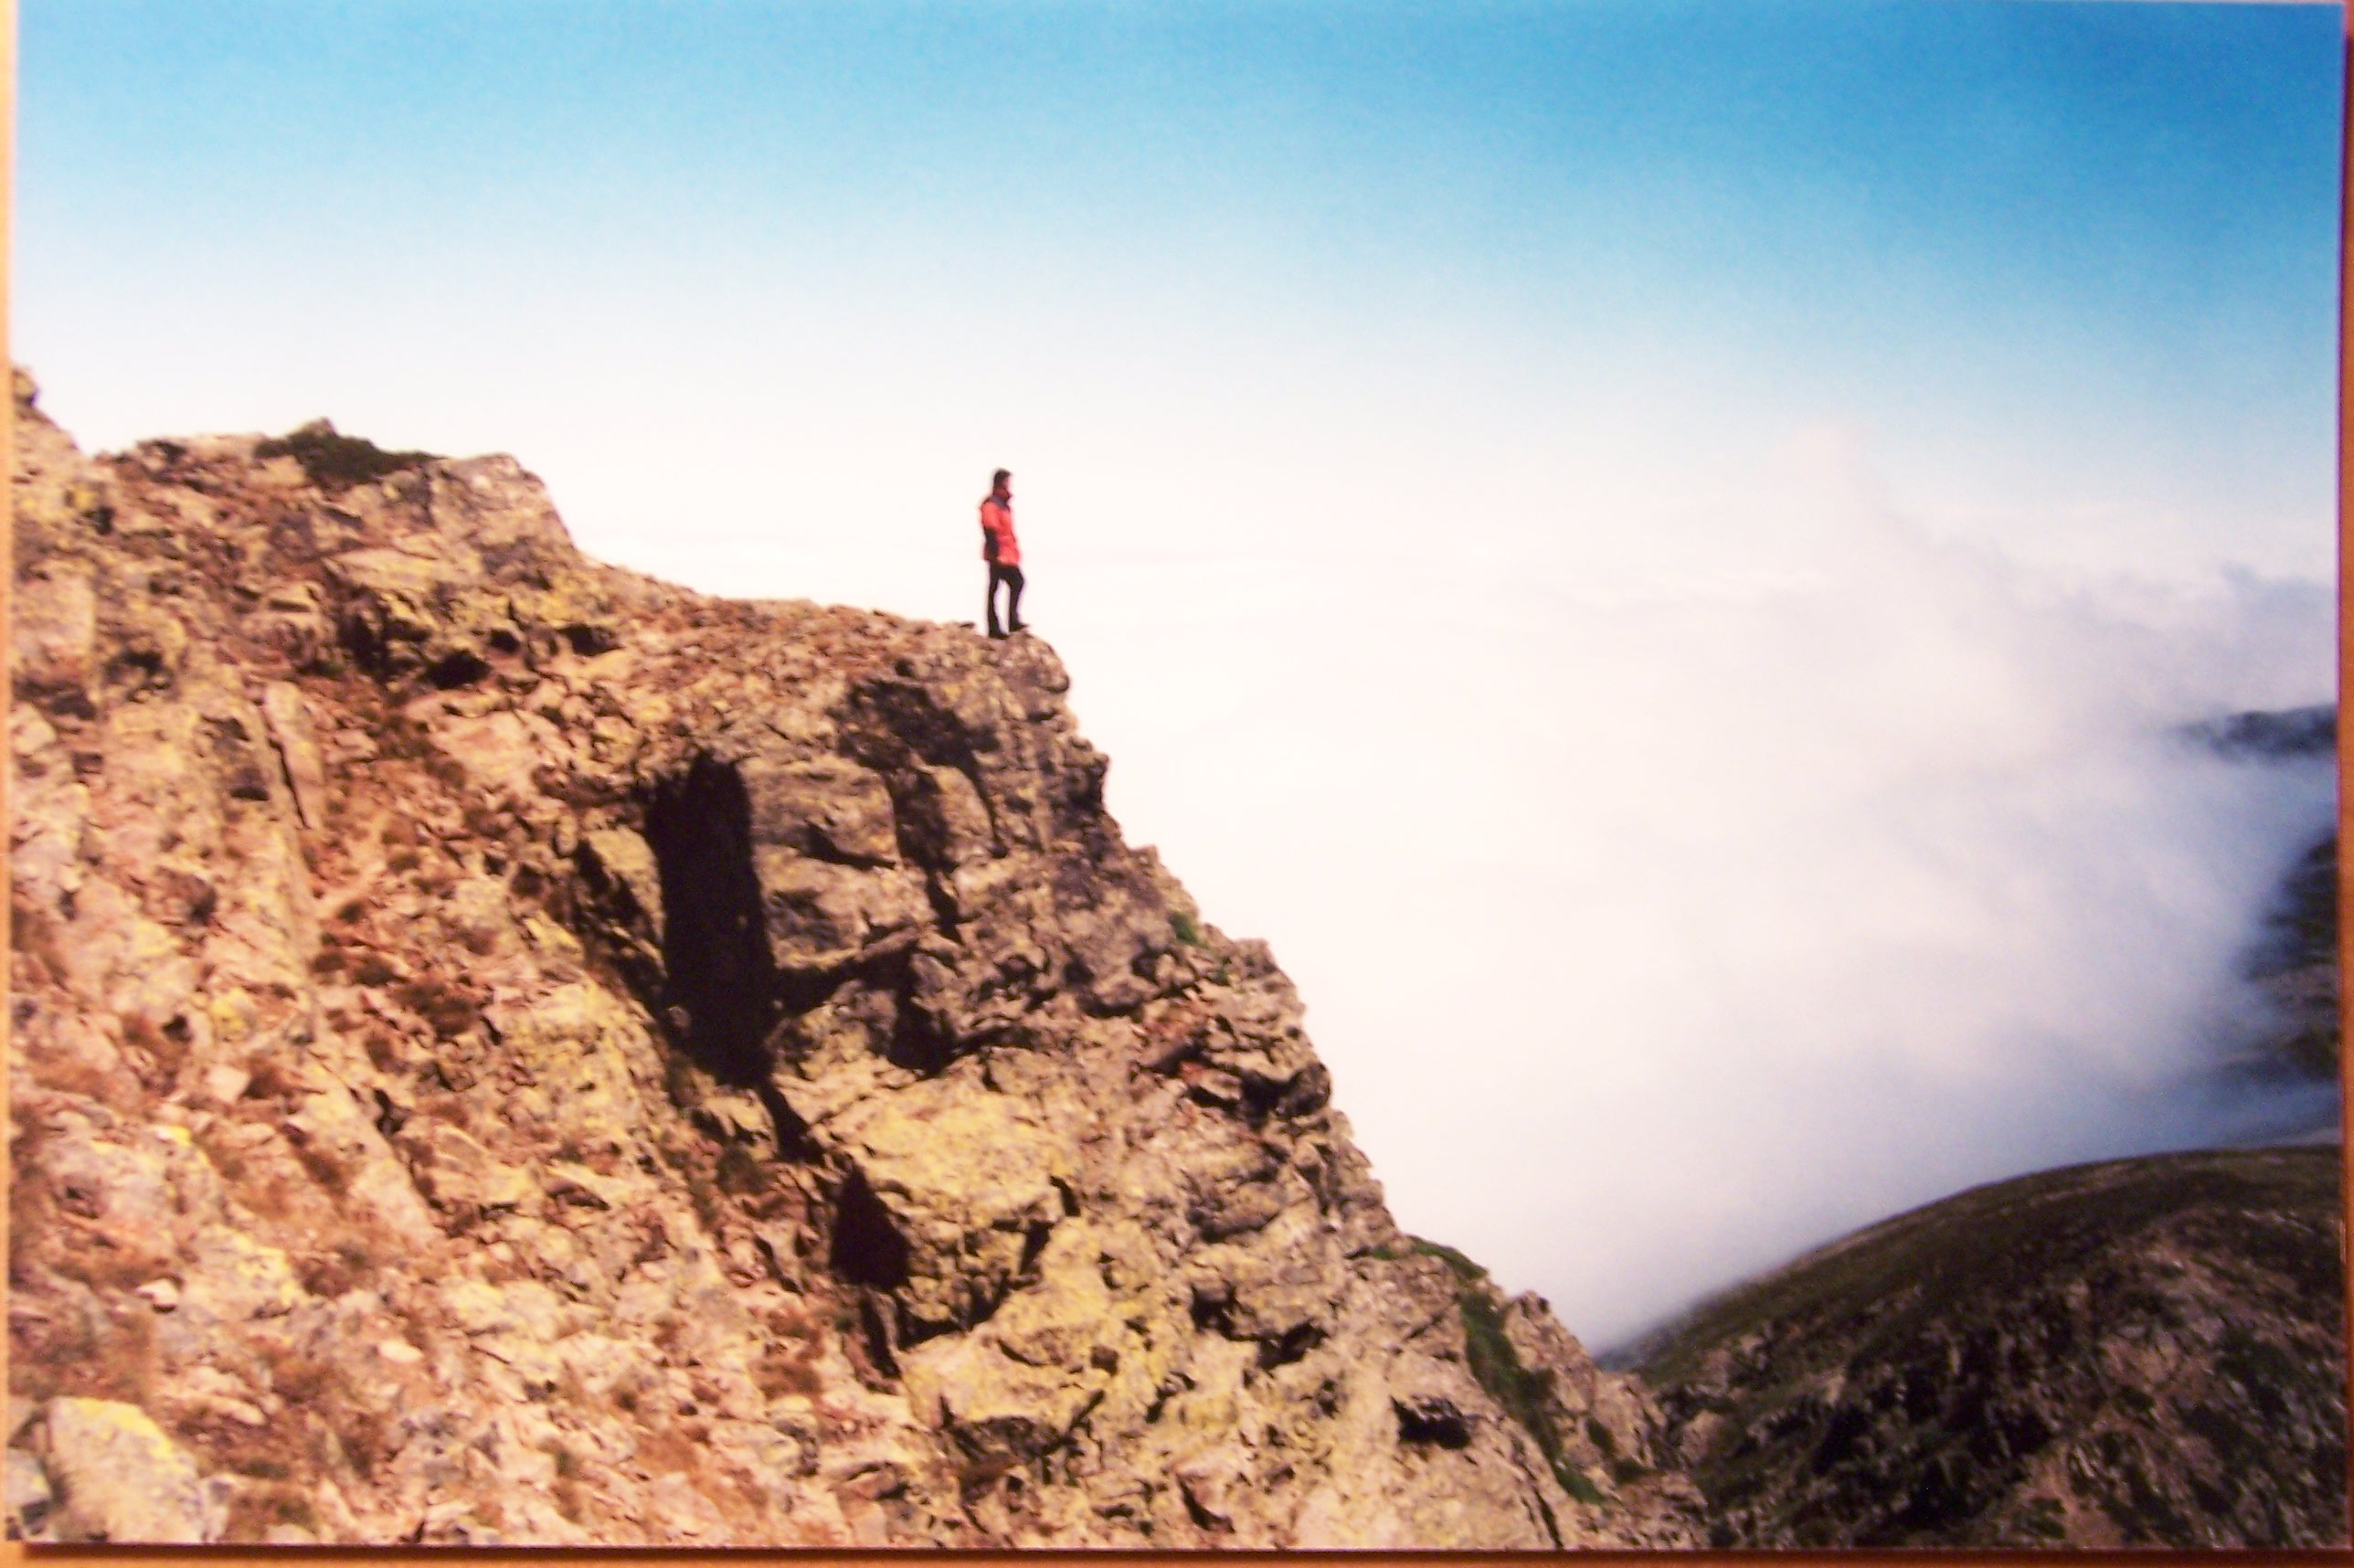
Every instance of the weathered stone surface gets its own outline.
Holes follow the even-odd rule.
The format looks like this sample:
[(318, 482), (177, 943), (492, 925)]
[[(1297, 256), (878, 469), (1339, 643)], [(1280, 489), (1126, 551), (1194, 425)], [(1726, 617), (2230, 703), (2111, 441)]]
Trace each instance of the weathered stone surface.
[(300, 690), (291, 683), (278, 680), (264, 685), (261, 706), (303, 827), (314, 832), (323, 830), (325, 824), (324, 781), (316, 739)]
[[(1564, 1446), (1496, 1355), (1646, 1463), (1651, 1418), (1542, 1313), (1426, 1256), (1395, 1231), (1266, 948), (1226, 938), (1102, 810), (1105, 759), (1077, 736), (1051, 648), (848, 609), (704, 599), (580, 558), (534, 480), (512, 461), (383, 453), (319, 423), (283, 438), (205, 437), (87, 460), (19, 392), (16, 486), (12, 1386), (11, 1511), (26, 1532), (285, 1542), (1528, 1547), (1690, 1541), (1670, 1492), (1629, 1478), (1581, 1501)], [(76, 1467), (128, 1445), (107, 1494)]]
[(56, 1499), (55, 1490), (41, 1462), (27, 1450), (12, 1447), (6, 1451), (6, 1499), (8, 1536), (16, 1540), (52, 1540), (51, 1517)]
[(138, 1406), (122, 1402), (80, 1398), (51, 1400), (44, 1417), (48, 1478), (62, 1499), (55, 1523), (58, 1539), (88, 1542), (196, 1543), (217, 1538), (219, 1520), (194, 1461)]
[(67, 692), (85, 687), (90, 678), (96, 640), (96, 608), (90, 571), (82, 563), (64, 561), (19, 578), (11, 603), (14, 678), (31, 689)]

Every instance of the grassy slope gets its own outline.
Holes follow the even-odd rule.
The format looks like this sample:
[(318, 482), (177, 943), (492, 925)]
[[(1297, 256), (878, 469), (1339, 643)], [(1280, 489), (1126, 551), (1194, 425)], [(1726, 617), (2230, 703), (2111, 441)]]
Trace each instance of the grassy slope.
[[(2051, 1171), (1974, 1190), (1872, 1226), (1706, 1304), (1645, 1346), (1639, 1369), (1680, 1421), (1701, 1423), (1694, 1474), (1735, 1544), (1956, 1544), (2078, 1537), (2071, 1507), (2127, 1542), (2344, 1538), (2342, 1476), (2334, 1530), (2327, 1494), (2308, 1495), (2304, 1471), (2344, 1452), (2340, 1152), (2311, 1148), (2156, 1156)], [(2126, 1346), (2161, 1341), (2195, 1376), (2157, 1382), (2119, 1373)], [(2217, 1490), (2213, 1472), (2270, 1463), (2285, 1471), (2252, 1500), (2236, 1482)], [(2294, 1428), (2311, 1447), (2240, 1444), (2232, 1435)], [(2081, 1499), (2051, 1480), (2064, 1456)]]

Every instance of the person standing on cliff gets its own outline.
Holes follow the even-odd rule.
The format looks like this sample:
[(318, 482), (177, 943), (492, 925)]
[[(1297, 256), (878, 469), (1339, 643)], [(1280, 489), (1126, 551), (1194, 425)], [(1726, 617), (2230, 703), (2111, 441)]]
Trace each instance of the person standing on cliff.
[[(1011, 505), (1010, 471), (1000, 468), (993, 475), (991, 493), (980, 505), (980, 520), (983, 534), (983, 557), (990, 565), (986, 600), (987, 635), (996, 640), (1026, 630), (1019, 613), (1019, 603), (1024, 584)], [(1005, 628), (1002, 630), (997, 612), (997, 591), (1001, 582), (1008, 588)]]

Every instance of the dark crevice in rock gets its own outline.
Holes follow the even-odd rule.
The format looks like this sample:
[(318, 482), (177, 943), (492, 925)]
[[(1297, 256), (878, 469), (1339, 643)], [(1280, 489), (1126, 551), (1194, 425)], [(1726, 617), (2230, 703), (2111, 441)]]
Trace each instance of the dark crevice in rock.
[(1003, 1298), (1003, 1291), (983, 1302), (969, 1321), (935, 1320), (917, 1318), (909, 1313), (902, 1303), (898, 1318), (898, 1343), (905, 1348), (912, 1348), (933, 1339), (977, 1327), (993, 1316)]
[(952, 942), (960, 939), (960, 914), (952, 890), (939, 873), (928, 870), (924, 878), (924, 889), (935, 923), (944, 937)]
[(672, 1020), (681, 1048), (720, 1081), (741, 1088), (766, 1084), (770, 1065), (766, 1042), (777, 1021), (777, 976), (763, 925), (760, 886), (752, 862), (748, 798), (736, 768), (699, 755), (685, 772), (657, 783), (646, 806), (646, 837), (656, 859), (663, 906), (663, 956), (665, 979), (661, 1014)]
[(857, 1311), (866, 1357), (876, 1371), (887, 1378), (896, 1379), (901, 1375), (893, 1347), (888, 1318), (884, 1306), (885, 1299), (870, 1289), (859, 1293)]
[(1023, 1248), (1014, 1274), (1017, 1279), (1034, 1279), (1035, 1266), (1052, 1233), (1053, 1224), (1043, 1220), (1031, 1223), (1024, 1230)]
[(1246, 1073), (1240, 1075), (1244, 1120), (1254, 1128), (1260, 1128), (1281, 1103), (1289, 1085), (1289, 1080), (1274, 1080), (1259, 1075)]
[(773, 985), (776, 1012), (784, 1020), (801, 1017), (832, 998), (857, 969), (856, 965), (842, 968), (818, 969), (784, 969), (776, 971)]
[(572, 624), (560, 629), (560, 634), (575, 655), (588, 657), (612, 651), (620, 646), (619, 637), (608, 627), (586, 624)]
[(1399, 1424), (1400, 1441), (1411, 1444), (1430, 1445), (1449, 1449), (1468, 1448), (1472, 1437), (1468, 1417), (1451, 1403), (1436, 1397), (1414, 1400), (1393, 1399), (1393, 1407)]
[(396, 666), (392, 647), (395, 631), (376, 625), (366, 616), (356, 613), (346, 613), (339, 618), (338, 639), (357, 668), (368, 675), (380, 681), (389, 679)]
[(1211, 1533), (1231, 1533), (1234, 1527), (1228, 1517), (1213, 1512), (1195, 1495), (1190, 1485), (1180, 1479), (1179, 1491), (1189, 1516), (1197, 1528)]
[(18, 694), (41, 704), (53, 717), (69, 721), (90, 722), (98, 716), (98, 710), (86, 691), (78, 686), (39, 687), (19, 681), (16, 687)]
[(1536, 1508), (1555, 1550), (1566, 1550), (1566, 1543), (1564, 1539), (1555, 1514), (1541, 1494), (1534, 1498)]
[(958, 1043), (917, 997), (917, 979), (913, 964), (902, 958), (897, 977), (892, 1033), (885, 1054), (893, 1064), (931, 1077), (944, 1070), (959, 1053)]
[(790, 1106), (772, 1082), (764, 1081), (755, 1086), (755, 1092), (770, 1118), (777, 1152), (779, 1158), (798, 1161), (811, 1158), (818, 1151), (810, 1136), (810, 1126)]
[(438, 689), (451, 690), (472, 685), (490, 673), (490, 666), (471, 651), (458, 650), (446, 655), (430, 665), (426, 672), (427, 680)]
[(509, 885), (517, 897), (536, 900), (554, 918), (572, 930), (590, 953), (610, 970), (619, 989), (635, 997), (652, 1018), (663, 1016), (664, 983), (662, 955), (652, 947), (652, 912), (642, 908), (634, 892), (583, 846), (576, 852), (572, 864), (578, 876), (577, 886), (550, 879), (529, 863), (517, 863)]
[(1231, 1287), (1221, 1282), (1212, 1285), (1196, 1285), (1193, 1289), (1190, 1308), (1191, 1320), (1196, 1330), (1213, 1331), (1228, 1338), (1234, 1338), (1232, 1319), (1233, 1298)]
[(1321, 1329), (1311, 1321), (1295, 1325), (1278, 1337), (1260, 1340), (1257, 1364), (1264, 1371), (1300, 1361), (1326, 1338)]
[(845, 1180), (837, 1201), (829, 1262), (833, 1273), (847, 1283), (894, 1291), (907, 1284), (909, 1277), (910, 1248), (893, 1218), (861, 1172), (854, 1169)]
[(104, 680), (109, 686), (124, 686), (129, 698), (134, 699), (148, 693), (168, 691), (174, 681), (159, 652), (144, 648), (133, 648), (119, 652), (108, 660), (104, 668)]

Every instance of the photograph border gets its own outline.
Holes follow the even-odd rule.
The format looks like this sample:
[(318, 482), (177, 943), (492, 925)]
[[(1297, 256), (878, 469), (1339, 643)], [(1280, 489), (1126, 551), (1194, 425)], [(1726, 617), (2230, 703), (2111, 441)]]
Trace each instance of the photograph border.
[[(10, 1541), (0, 1544), (0, 1568), (70, 1561), (89, 1564), (142, 1563), (155, 1568), (198, 1568), (226, 1561), (293, 1567), (322, 1559), (399, 1565), (434, 1560), (545, 1561), (553, 1553), (570, 1563), (781, 1560), (845, 1568), (902, 1563), (916, 1551), (931, 1562), (978, 1562), (1025, 1555), (1010, 1552), (968, 1552), (920, 1547), (875, 1549), (473, 1547), (208, 1547), (66, 1546)], [(2349, 560), (2346, 520), (2354, 500), (2354, 332), (2348, 323), (2354, 285), (2354, 242), (2347, 225), (2348, 191), (2354, 191), (2354, 124), (2341, 91), (2339, 120), (2341, 188), (2338, 218), (2338, 682), (2340, 699), (2354, 680), (2354, 635), (2349, 632), (2345, 606), (2354, 596), (2354, 560)], [(0, 207), (9, 222), (0, 232), (0, 266), (15, 263), (18, 11), (15, 0), (0, 0), (0, 79), (5, 79), (5, 115), (0, 118)], [(1946, 1558), (2080, 1563), (2128, 1555), (2141, 1561), (2147, 1554), (2062, 1549), (2028, 1552), (1939, 1550), (1903, 1553), (1908, 1562)], [(1413, 1549), (1333, 1554), (1398, 1565), (1492, 1560), (1498, 1553)], [(1863, 1552), (1706, 1551), (1711, 1562), (1782, 1565), (1850, 1557)], [(1075, 1555), (1119, 1568), (1197, 1560), (1207, 1553), (1182, 1551), (1139, 1552), (1073, 1549)], [(2333, 1551), (2274, 1550), (2201, 1553), (2210, 1560), (2259, 1558), (2268, 1563), (2354, 1562), (2351, 1549)], [(2338, 888), (2338, 960), (2342, 974), (2354, 961), (2353, 904), (2341, 874)], [(2354, 7), (2340, 5), (2341, 42), (2349, 76), (2354, 76)], [(2341, 839), (2354, 819), (2347, 796), (2341, 751), (2337, 824)], [(2354, 1117), (2354, 1091), (2340, 1068), (2341, 1128)], [(1219, 1558), (1289, 1557), (1292, 1552), (1238, 1549)], [(13, 440), (14, 409), (0, 407), (0, 436)], [(2340, 1139), (2341, 1160), (2349, 1191), (2354, 1191), (2354, 1165)], [(5, 590), (0, 589), (0, 627), (14, 620)], [(2347, 1327), (2354, 1343), (2354, 1293), (2349, 1296)], [(1593, 1554), (1613, 1558), (1651, 1554), (1611, 1550)], [(9, 334), (14, 319), (0, 323), (0, 335)], [(7, 799), (8, 783), (0, 779), (0, 800)], [(2349, 1407), (2354, 1407), (2354, 1378), (2349, 1378)], [(2348, 1008), (2340, 997), (2341, 1031)], [(14, 582), (13, 557), (5, 581)]]

